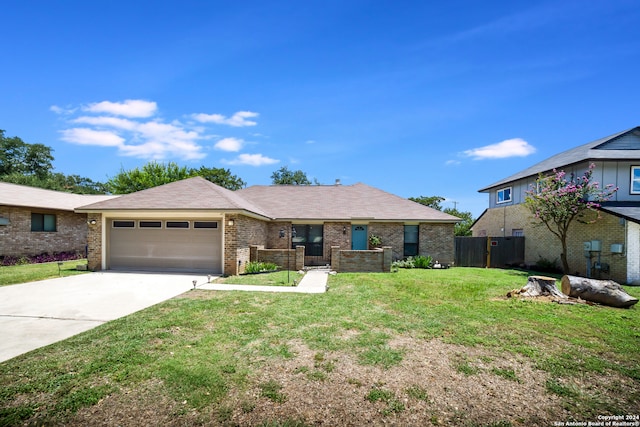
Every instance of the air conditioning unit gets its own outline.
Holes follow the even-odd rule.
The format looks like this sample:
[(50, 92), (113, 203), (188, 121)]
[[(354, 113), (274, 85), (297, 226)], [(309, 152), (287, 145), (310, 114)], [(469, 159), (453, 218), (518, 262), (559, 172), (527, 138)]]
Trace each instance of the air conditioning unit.
[(10, 221), (9, 222), (9, 218), (0, 217), (0, 226), (4, 226), (9, 225)]
[(624, 245), (619, 243), (615, 243), (617, 244), (611, 244), (610, 249), (611, 253), (619, 254), (623, 253), (624, 249)]
[(601, 250), (601, 241), (599, 240), (592, 240), (591, 243), (591, 251), (596, 252), (600, 252)]

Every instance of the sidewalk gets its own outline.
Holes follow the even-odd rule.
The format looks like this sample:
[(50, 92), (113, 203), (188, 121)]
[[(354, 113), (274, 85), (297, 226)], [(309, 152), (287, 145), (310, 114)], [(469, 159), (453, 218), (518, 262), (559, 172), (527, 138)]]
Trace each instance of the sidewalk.
[(329, 270), (309, 270), (304, 276), (298, 285), (294, 287), (280, 286), (267, 286), (245, 285), (225, 284), (205, 283), (201, 285), (196, 284), (196, 289), (210, 290), (229, 291), (233, 290), (238, 291), (253, 291), (270, 292), (293, 293), (305, 293), (309, 294), (326, 292), (327, 288), (327, 282)]

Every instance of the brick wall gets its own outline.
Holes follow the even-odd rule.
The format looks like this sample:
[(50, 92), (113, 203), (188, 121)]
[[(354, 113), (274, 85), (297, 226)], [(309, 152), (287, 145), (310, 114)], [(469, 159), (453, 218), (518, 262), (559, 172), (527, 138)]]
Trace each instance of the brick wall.
[(391, 248), (394, 259), (400, 259), (404, 258), (404, 223), (376, 223), (374, 222), (369, 224), (368, 229), (369, 236), (374, 235), (381, 237), (382, 246), (387, 246)]
[(431, 256), (434, 261), (438, 261), (443, 264), (453, 264), (455, 256), (455, 243), (454, 224), (445, 224), (421, 223), (419, 227), (419, 254), (425, 256)]
[(88, 269), (92, 271), (98, 271), (103, 269), (102, 260), (102, 249), (103, 251), (102, 232), (103, 227), (102, 222), (102, 215), (100, 214), (92, 213), (87, 215), (87, 221), (90, 222), (95, 221), (95, 224), (89, 224), (88, 229), (87, 241), (88, 253)]
[[(45, 253), (69, 252), (76, 252), (85, 253), (87, 234), (87, 214), (78, 214), (67, 211), (39, 210), (32, 210), (18, 207), (0, 206), (0, 217), (9, 218), (9, 225), (0, 226), (0, 256), (27, 256)], [(31, 212), (35, 213), (52, 214), (56, 215), (56, 232), (31, 232)]]
[(356, 251), (352, 250), (342, 250), (337, 245), (331, 248), (331, 269), (338, 272), (389, 272), (391, 267), (392, 259), (392, 248), (388, 246), (378, 249), (364, 251), (360, 250)]
[[(623, 283), (628, 282), (627, 255), (612, 254), (610, 250), (611, 244), (616, 243), (625, 244), (625, 237), (627, 224), (615, 216), (602, 212), (602, 218), (591, 224), (586, 224), (575, 221), (570, 225), (567, 244), (567, 255), (571, 273), (581, 276), (587, 276), (587, 259), (584, 255), (583, 241), (600, 240), (602, 244), (602, 250), (599, 254), (599, 261), (610, 265), (610, 272), (606, 273), (596, 270), (590, 272), (591, 277), (610, 279)], [(524, 205), (520, 204), (512, 206), (490, 209), (477, 221), (473, 228), (473, 236), (487, 235), (492, 237), (511, 236), (513, 229), (523, 229), (525, 238), (525, 264), (532, 266), (542, 258), (551, 261), (557, 260), (557, 266), (561, 266), (560, 255), (562, 251), (561, 244), (558, 238), (551, 233), (542, 222), (536, 220)], [(592, 253), (591, 263), (598, 261), (598, 253)], [(593, 219), (595, 214), (588, 212), (586, 219)]]
[(251, 254), (251, 261), (256, 261), (274, 263), (283, 269), (294, 270), (302, 270), (304, 267), (304, 246), (298, 246), (294, 249), (265, 249), (261, 246), (251, 246), (250, 250)]
[[(250, 245), (266, 245), (268, 234), (268, 224), (264, 221), (259, 220), (242, 215), (225, 215), (224, 234), (224, 274), (229, 275), (233, 275), (242, 274), (245, 270), (246, 265), (250, 260)], [(233, 225), (229, 225), (229, 220), (233, 220)]]

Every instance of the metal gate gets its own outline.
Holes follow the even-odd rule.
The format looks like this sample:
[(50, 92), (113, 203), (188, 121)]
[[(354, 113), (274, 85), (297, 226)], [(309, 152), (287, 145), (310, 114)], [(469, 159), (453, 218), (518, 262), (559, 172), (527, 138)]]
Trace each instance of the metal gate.
[(524, 263), (524, 237), (455, 237), (455, 265), (466, 267), (478, 267), (505, 268), (519, 265)]

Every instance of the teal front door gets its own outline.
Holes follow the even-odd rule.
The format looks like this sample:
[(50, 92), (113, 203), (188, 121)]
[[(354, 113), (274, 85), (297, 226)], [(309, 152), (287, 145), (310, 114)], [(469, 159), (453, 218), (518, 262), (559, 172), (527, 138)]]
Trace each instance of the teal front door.
[(367, 226), (365, 225), (352, 225), (352, 241), (351, 250), (368, 250), (368, 245)]

